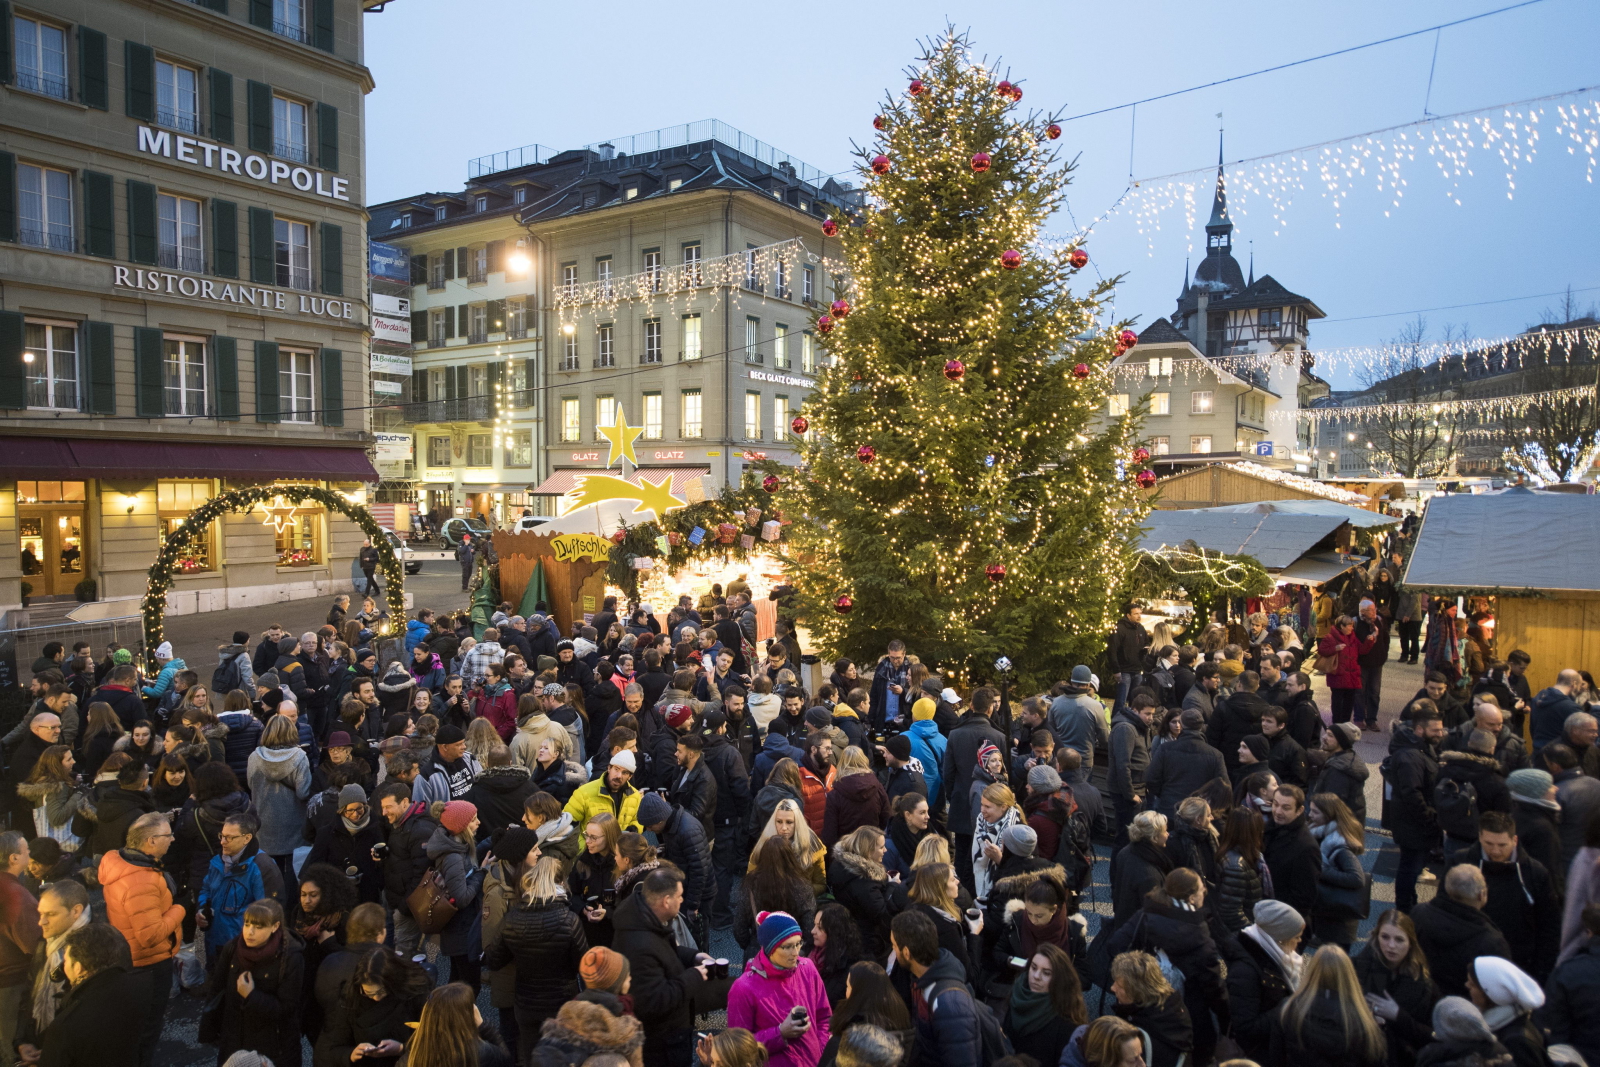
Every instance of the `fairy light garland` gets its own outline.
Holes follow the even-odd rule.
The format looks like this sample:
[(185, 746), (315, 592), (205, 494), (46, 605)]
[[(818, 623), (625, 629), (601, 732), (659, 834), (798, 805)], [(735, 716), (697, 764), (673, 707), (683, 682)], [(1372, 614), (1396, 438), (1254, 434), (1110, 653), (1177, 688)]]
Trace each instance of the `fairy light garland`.
[(1383, 419), (1429, 416), (1442, 420), (1468, 419), (1479, 420), (1520, 415), (1531, 409), (1577, 402), (1592, 402), (1597, 392), (1594, 385), (1533, 393), (1472, 399), (1390, 403), (1344, 407), (1320, 407), (1271, 412), (1268, 417), (1276, 421), (1304, 421), (1312, 427), (1327, 423), (1340, 424), (1361, 424)]

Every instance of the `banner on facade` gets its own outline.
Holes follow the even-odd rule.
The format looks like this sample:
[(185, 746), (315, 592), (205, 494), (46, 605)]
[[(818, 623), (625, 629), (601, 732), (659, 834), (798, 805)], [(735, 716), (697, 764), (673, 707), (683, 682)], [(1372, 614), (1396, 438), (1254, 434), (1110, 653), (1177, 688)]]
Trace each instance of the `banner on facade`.
[(412, 360), (410, 356), (376, 352), (371, 352), (370, 357), (370, 370), (374, 373), (408, 376), (412, 375)]
[(373, 293), (371, 297), (370, 304), (372, 310), (376, 313), (409, 319), (411, 312), (411, 302), (409, 298), (377, 293)]
[(375, 313), (371, 317), (374, 340), (393, 344), (412, 345), (412, 328), (409, 320)]
[(405, 284), (410, 284), (409, 259), (404, 249), (379, 242), (369, 242), (369, 270), (372, 276)]
[(404, 392), (404, 383), (389, 381), (378, 379), (373, 379), (372, 384), (374, 393), (383, 394), (389, 394), (398, 396)]
[(402, 463), (411, 459), (412, 449), (412, 438), (409, 434), (375, 433), (375, 460), (379, 463)]

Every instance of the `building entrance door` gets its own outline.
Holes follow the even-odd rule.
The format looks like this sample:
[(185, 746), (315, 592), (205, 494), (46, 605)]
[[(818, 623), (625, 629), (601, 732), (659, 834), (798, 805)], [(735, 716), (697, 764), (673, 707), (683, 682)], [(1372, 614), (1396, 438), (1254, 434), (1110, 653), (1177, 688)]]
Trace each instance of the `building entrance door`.
[(23, 580), (33, 586), (33, 596), (68, 596), (87, 574), (87, 515), (83, 482), (50, 482), (18, 481), (17, 488), (19, 547)]

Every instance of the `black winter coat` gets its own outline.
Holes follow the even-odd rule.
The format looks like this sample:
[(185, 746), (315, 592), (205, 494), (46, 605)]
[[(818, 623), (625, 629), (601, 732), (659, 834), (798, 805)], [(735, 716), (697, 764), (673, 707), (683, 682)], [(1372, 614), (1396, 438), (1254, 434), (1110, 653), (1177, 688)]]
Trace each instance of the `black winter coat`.
[(1281, 783), (1292, 784), (1304, 789), (1310, 784), (1306, 750), (1285, 729), (1269, 739), (1269, 750), (1268, 765)]
[(1547, 1029), (1549, 1044), (1572, 1044), (1590, 1063), (1600, 1063), (1600, 1009), (1600, 939), (1591, 939), (1557, 968), (1546, 987), (1546, 1002), (1536, 1015), (1537, 1022)]
[(681, 808), (675, 807), (658, 836), (662, 843), (661, 858), (676, 865), (685, 875), (683, 908), (684, 912), (701, 911), (709, 915), (715, 898), (717, 883), (706, 834), (702, 824)]
[(1217, 703), (1206, 729), (1206, 741), (1222, 754), (1228, 770), (1230, 780), (1236, 782), (1240, 780), (1238, 749), (1245, 736), (1261, 733), (1260, 720), (1264, 713), (1272, 713), (1272, 706), (1258, 694), (1240, 690)]
[(352, 1062), (351, 1053), (358, 1044), (367, 1043), (375, 1045), (388, 1038), (405, 1045), (414, 1031), (407, 1023), (418, 1022), (426, 997), (426, 993), (409, 996), (391, 994), (377, 1002), (363, 995), (357, 998), (352, 1009), (348, 999), (343, 999), (326, 1017), (326, 1022), (313, 1050), (314, 1067), (349, 1067)]
[(1352, 960), (1362, 991), (1379, 996), (1390, 995), (1397, 1003), (1402, 1011), (1396, 1019), (1383, 1024), (1388, 1049), (1386, 1060), (1388, 1067), (1410, 1067), (1418, 1051), (1430, 1041), (1432, 1032), (1431, 1021), (1433, 1006), (1439, 998), (1439, 992), (1431, 979), (1425, 976), (1413, 977), (1399, 970), (1390, 968), (1378, 950), (1375, 940), (1371, 940), (1363, 951)]
[(1513, 954), (1505, 938), (1484, 911), (1458, 902), (1441, 892), (1431, 901), (1416, 906), (1411, 913), (1418, 940), (1429, 962), (1430, 971), (1441, 993), (1446, 996), (1466, 996), (1466, 978), (1472, 961), (1480, 956), (1497, 956), (1510, 960)]
[(96, 856), (123, 848), (129, 827), (141, 816), (156, 810), (155, 802), (148, 794), (124, 789), (119, 786), (94, 799), (96, 828), (84, 847), (85, 854)]
[(224, 796), (197, 803), (191, 796), (173, 822), (174, 842), (164, 864), (182, 886), (191, 890), (197, 890), (205, 875), (211, 860), (220, 850), (219, 835), (226, 817), (254, 810), (249, 795), (241, 790)]
[[(1440, 752), (1438, 761), (1440, 781), (1449, 780), (1472, 785), (1477, 797), (1477, 807), (1479, 814), (1490, 811), (1512, 814), (1511, 795), (1498, 762), (1491, 757), (1460, 750), (1445, 750)], [(1460, 842), (1457, 847), (1471, 842)]]
[[(132, 1039), (143, 1027), (149, 998), (147, 977), (114, 967), (99, 972), (68, 991), (59, 1006), (52, 1023), (43, 1033), (40, 1067), (135, 1067), (139, 1063), (138, 1042)], [(24, 999), (24, 1013), (30, 1002)]]
[(1164, 849), (1148, 841), (1132, 842), (1114, 854), (1110, 866), (1114, 922), (1119, 928), (1141, 910), (1147, 892), (1163, 883), (1166, 875), (1174, 869), (1171, 858)]
[(1254, 906), (1265, 896), (1258, 866), (1246, 864), (1239, 852), (1231, 851), (1218, 861), (1216, 892), (1212, 902), (1216, 913), (1226, 929), (1236, 934), (1252, 923)]
[(1166, 902), (1161, 894), (1153, 892), (1145, 897), (1141, 917), (1120, 927), (1112, 938), (1111, 949), (1113, 955), (1132, 950), (1150, 952), (1164, 951), (1184, 978), (1184, 1002), (1192, 1019), (1207, 1011), (1216, 1013), (1221, 1032), (1226, 1032), (1229, 1020), (1229, 1009), (1222, 956), (1210, 929), (1208, 911), (1185, 911)]
[(1222, 753), (1214, 748), (1199, 734), (1185, 732), (1175, 739), (1158, 746), (1150, 757), (1145, 773), (1145, 781), (1149, 796), (1154, 797), (1156, 810), (1172, 819), (1180, 802), (1214, 778), (1226, 778), (1228, 771)]
[(367, 826), (353, 832), (347, 829), (343, 818), (336, 813), (333, 819), (319, 828), (306, 863), (328, 863), (343, 873), (353, 866), (356, 870), (358, 899), (363, 903), (380, 901), (384, 888), (384, 866), (372, 858), (372, 848), (383, 839), (382, 817), (369, 812)]
[(700, 765), (708, 770), (714, 781), (715, 808), (710, 833), (716, 837), (715, 827), (737, 825), (748, 808), (751, 797), (750, 781), (744, 756), (726, 734), (712, 734), (706, 736)]
[(1440, 840), (1433, 803), (1433, 791), (1439, 772), (1437, 754), (1432, 745), (1414, 734), (1409, 724), (1398, 721), (1393, 727), (1386, 764), (1382, 826), (1391, 831), (1397, 848), (1428, 849), (1435, 847)]
[(1151, 643), (1150, 634), (1141, 623), (1124, 618), (1119, 620), (1107, 643), (1108, 669), (1115, 673), (1141, 673), (1145, 664), (1145, 651)]
[(694, 966), (694, 951), (674, 945), (669, 930), (646, 905), (641, 884), (619, 904), (614, 915), (614, 948), (629, 960), (634, 1014), (646, 1029), (645, 1062), (662, 1062), (669, 1039), (691, 1029), (696, 1012), (725, 1006), (732, 979), (703, 980)]
[[(223, 946), (208, 979), (208, 998), (222, 995), (220, 1036), (217, 1044), (219, 1063), (240, 1049), (254, 1050), (271, 1059), (275, 1067), (299, 1067), (301, 1060), (300, 1012), (305, 969), (302, 941), (285, 927), (281, 931), (283, 943), (278, 955), (253, 966), (247, 966), (235, 955), (242, 943), (241, 935)], [(256, 986), (247, 1000), (241, 999), (236, 988), (237, 979), (246, 969), (252, 972)]]
[(1200, 875), (1206, 887), (1208, 897), (1215, 894), (1217, 874), (1216, 837), (1208, 831), (1180, 821), (1171, 821), (1168, 841), (1165, 848), (1174, 868), (1184, 867), (1193, 870)]
[(889, 944), (889, 926), (894, 916), (907, 907), (908, 901), (905, 887), (889, 881), (882, 865), (835, 847), (830, 854), (827, 866), (827, 881), (836, 901), (844, 905), (856, 921), (864, 948), (870, 958), (878, 958), (886, 952)]
[(427, 816), (423, 805), (412, 805), (411, 809), (399, 825), (389, 828), (387, 840), (388, 847), (383, 863), (385, 904), (391, 908), (406, 908), (406, 899), (420, 882), (423, 875), (432, 865), (425, 848), (439, 824)]
[(862, 826), (872, 826), (882, 829), (887, 827), (890, 816), (890, 807), (887, 791), (874, 774), (858, 773), (836, 778), (833, 789), (827, 795), (822, 833), (823, 844), (831, 848), (840, 839)]
[(1288, 733), (1308, 752), (1314, 751), (1320, 746), (1324, 725), (1320, 711), (1310, 690), (1303, 690), (1291, 697), (1284, 697), (1282, 705), (1288, 713)]
[(558, 899), (542, 905), (522, 905), (506, 912), (497, 941), (485, 947), (484, 966), (491, 971), (512, 963), (516, 966), (515, 1002), (520, 1026), (525, 1018), (535, 1025), (556, 1014), (562, 1004), (576, 995), (579, 990), (578, 965), (589, 947), (579, 917), (571, 911), (565, 900)]
[(511, 825), (521, 825), (524, 812), (524, 801), (539, 789), (527, 769), (519, 764), (485, 769), (473, 782), (465, 798), (476, 806), (480, 821), (479, 838), (486, 838), (496, 830)]
[(1341, 798), (1360, 823), (1365, 826), (1367, 811), (1365, 784), (1370, 774), (1367, 764), (1352, 750), (1341, 750), (1328, 757), (1312, 790), (1308, 791), (1308, 797), (1317, 793), (1331, 793)]
[(1293, 907), (1303, 917), (1308, 918), (1313, 912), (1317, 898), (1317, 875), (1321, 868), (1320, 849), (1307, 824), (1306, 816), (1303, 812), (1294, 822), (1281, 826), (1269, 820), (1263, 840), (1263, 854), (1272, 877), (1274, 898)]
[(1307, 1011), (1302, 1030), (1298, 1034), (1287, 1032), (1281, 1013), (1275, 1013), (1271, 1023), (1269, 1063), (1305, 1067), (1382, 1067), (1386, 1058), (1384, 1050), (1370, 1056), (1362, 1050), (1355, 1034), (1349, 1033), (1343, 1025), (1340, 1007), (1334, 994), (1325, 990), (1317, 995)]
[(1233, 942), (1234, 952), (1228, 959), (1227, 983), (1232, 1035), (1239, 1044), (1244, 1055), (1261, 1063), (1268, 1063), (1273, 1021), (1281, 1004), (1291, 995), (1292, 990), (1279, 967), (1268, 953), (1249, 935), (1240, 935)]
[(1116, 1004), (1114, 1010), (1116, 1015), (1144, 1031), (1150, 1037), (1152, 1053), (1147, 1067), (1176, 1067), (1180, 1060), (1187, 1063), (1187, 1055), (1193, 1051), (1193, 1024), (1182, 997), (1175, 992), (1159, 1005), (1132, 1005)]
[[(568, 906), (577, 915), (587, 943), (592, 947), (610, 947), (613, 939), (612, 915), (617, 903), (614, 899), (608, 907), (605, 903), (605, 894), (613, 890), (616, 880), (615, 862), (612, 853), (593, 854), (582, 848), (568, 876)], [(596, 923), (591, 923), (582, 914), (584, 909), (591, 906), (590, 897), (600, 898), (599, 903), (606, 908), (606, 916)]]
[(699, 822), (708, 841), (715, 835), (715, 817), (719, 803), (717, 782), (702, 756), (687, 773), (680, 767), (674, 767), (671, 772), (668, 799), (676, 806), (681, 808)]
[(956, 835), (972, 835), (976, 815), (971, 809), (970, 795), (978, 750), (986, 743), (993, 743), (1003, 754), (1007, 749), (1007, 739), (991, 722), (988, 716), (968, 711), (949, 734), (942, 767), (941, 795), (948, 807), (947, 828)]
[(1476, 844), (1459, 857), (1458, 862), (1478, 866), (1487, 884), (1488, 898), (1483, 910), (1512, 947), (1512, 962), (1542, 984), (1549, 976), (1560, 948), (1561, 902), (1549, 870), (1518, 847), (1514, 863), (1495, 863), (1484, 859), (1480, 845)]
[(1514, 800), (1512, 810), (1517, 830), (1519, 851), (1540, 862), (1551, 874), (1558, 892), (1562, 890), (1564, 884), (1559, 827), (1557, 823), (1557, 812), (1537, 803), (1519, 798)]

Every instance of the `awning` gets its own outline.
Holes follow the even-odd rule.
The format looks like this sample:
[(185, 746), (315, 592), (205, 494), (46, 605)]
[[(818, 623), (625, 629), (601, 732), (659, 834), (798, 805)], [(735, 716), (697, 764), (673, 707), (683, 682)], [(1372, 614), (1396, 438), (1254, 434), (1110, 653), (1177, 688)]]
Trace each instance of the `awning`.
[(1354, 567), (1369, 562), (1368, 557), (1356, 556), (1344, 556), (1338, 553), (1330, 552), (1304, 555), (1277, 574), (1276, 579), (1283, 582), (1303, 584), (1322, 584)]
[[(709, 473), (709, 467), (646, 467), (633, 470), (626, 479), (636, 485), (641, 474), (646, 476), (653, 482), (658, 482), (663, 475), (670, 474), (673, 480), (669, 491), (679, 495), (685, 494), (689, 483)], [(564, 496), (575, 488), (579, 477), (589, 474), (609, 474), (615, 477), (615, 472), (602, 468), (556, 469), (545, 481), (529, 491), (535, 495)]]
[(207, 477), (246, 480), (297, 479), (374, 482), (380, 479), (364, 449), (285, 445), (178, 442), (143, 439), (59, 439), (19, 436), (0, 438), (0, 465), (7, 477), (28, 479), (93, 478), (110, 480), (173, 477)]

